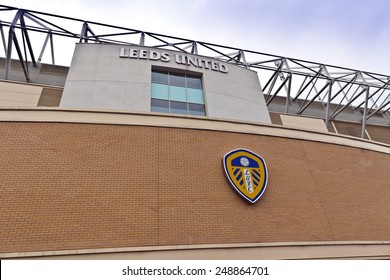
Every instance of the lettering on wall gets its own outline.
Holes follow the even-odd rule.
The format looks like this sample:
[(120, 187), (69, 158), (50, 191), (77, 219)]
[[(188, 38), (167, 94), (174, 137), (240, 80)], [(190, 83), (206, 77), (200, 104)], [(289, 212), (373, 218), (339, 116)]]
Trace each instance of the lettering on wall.
[(122, 58), (141, 59), (159, 61), (165, 62), (169, 62), (173, 60), (178, 64), (196, 67), (197, 68), (209, 69), (215, 71), (223, 73), (228, 73), (228, 69), (227, 65), (218, 61), (192, 56), (186, 54), (176, 53), (172, 59), (168, 52), (152, 50), (145, 49), (131, 48), (120, 48), (120, 52), (119, 57)]

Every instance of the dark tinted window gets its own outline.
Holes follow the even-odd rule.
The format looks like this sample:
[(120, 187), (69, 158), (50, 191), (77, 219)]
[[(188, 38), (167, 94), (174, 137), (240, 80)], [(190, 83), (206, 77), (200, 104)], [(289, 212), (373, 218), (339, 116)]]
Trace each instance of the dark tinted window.
[(185, 87), (186, 86), (185, 83), (185, 76), (181, 74), (170, 74), (170, 85), (177, 86)]
[(169, 102), (168, 100), (152, 99), (151, 100), (151, 111), (154, 112), (161, 112), (168, 113), (169, 111)]
[(192, 115), (205, 116), (204, 104), (200, 104), (188, 103), (189, 109), (189, 114)]
[(187, 76), (187, 87), (199, 89), (203, 89), (202, 88), (201, 78), (199, 77)]
[(159, 112), (179, 114), (205, 116), (204, 95), (202, 85), (202, 77), (195, 74), (174, 73), (162, 70), (152, 70), (151, 97), (151, 112)]
[(157, 72), (153, 71), (152, 74), (152, 83), (168, 84), (168, 73), (166, 72)]
[(187, 105), (187, 103), (183, 102), (174, 101), (170, 101), (170, 111), (171, 113), (182, 114), (188, 114)]

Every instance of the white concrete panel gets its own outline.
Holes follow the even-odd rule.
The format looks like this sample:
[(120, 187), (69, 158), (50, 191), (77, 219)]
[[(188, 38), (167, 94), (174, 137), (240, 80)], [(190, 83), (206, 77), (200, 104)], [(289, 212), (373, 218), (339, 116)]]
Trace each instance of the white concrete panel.
[(64, 102), (71, 102), (71, 106), (67, 108), (92, 109), (101, 109), (124, 110), (139, 112), (150, 112), (150, 94), (136, 94), (140, 92), (150, 92), (150, 84), (142, 83), (135, 83), (112, 81), (95, 81), (94, 83), (86, 85), (83, 81), (74, 81), (67, 86), (67, 96), (64, 96), (61, 101), (61, 108)]
[[(249, 100), (243, 99), (239, 97), (231, 96), (219, 93), (213, 92), (208, 92), (207, 99), (208, 116), (218, 118), (229, 119), (234, 120), (254, 122), (265, 123), (270, 123), (270, 118), (268, 114), (264, 114), (264, 111), (268, 112), (266, 105), (256, 102)], [(221, 102), (223, 102), (223, 106), (221, 106)]]
[(318, 131), (324, 132), (328, 132), (328, 130), (323, 120), (322, 119), (318, 119), (302, 117), (293, 116), (285, 115), (280, 115), (283, 125), (286, 126), (303, 129)]
[(31, 107), (31, 106), (36, 107), (40, 97), (42, 91), (42, 87), (11, 83), (4, 82), (0, 82), (0, 106), (15, 106), (22, 107), (26, 106)]
[[(150, 112), (151, 86), (151, 75), (152, 67), (166, 67), (170, 72), (181, 71), (187, 71), (199, 73), (202, 77), (207, 116), (253, 122), (271, 123), (258, 78), (256, 72), (210, 58), (166, 50), (143, 47), (100, 44), (77, 44), (65, 86), (60, 108), (81, 108), (115, 110), (121, 110)], [(143, 57), (152, 55), (153, 52), (157, 52), (162, 56), (169, 57), (169, 61), (163, 58), (155, 60)], [(197, 63), (180, 63), (180, 58), (183, 54)], [(138, 57), (130, 57), (132, 49)], [(121, 47), (126, 50), (121, 52)]]

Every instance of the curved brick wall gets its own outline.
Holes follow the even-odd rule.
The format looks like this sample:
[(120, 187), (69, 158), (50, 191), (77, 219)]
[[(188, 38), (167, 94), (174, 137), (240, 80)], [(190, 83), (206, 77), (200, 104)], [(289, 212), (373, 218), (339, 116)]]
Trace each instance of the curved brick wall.
[[(275, 137), (203, 130), (119, 125), (1, 122), (0, 127), (0, 249), (0, 253), (90, 248), (191, 244), (260, 242), (390, 240), (390, 160), (387, 154), (337, 145)], [(229, 186), (222, 169), (222, 157), (226, 152), (241, 147), (255, 151), (265, 159), (269, 170), (269, 185), (263, 197), (253, 206), (239, 198)]]

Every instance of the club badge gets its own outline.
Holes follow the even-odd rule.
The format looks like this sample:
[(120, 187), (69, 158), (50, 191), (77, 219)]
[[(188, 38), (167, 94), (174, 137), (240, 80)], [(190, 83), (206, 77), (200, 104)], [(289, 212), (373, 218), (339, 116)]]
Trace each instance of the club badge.
[(229, 181), (236, 192), (246, 200), (252, 203), (254, 203), (261, 197), (265, 190), (267, 185), (268, 175), (267, 168), (263, 158), (251, 151), (244, 149), (236, 149), (226, 154), (223, 159), (223, 164), (226, 175)]

